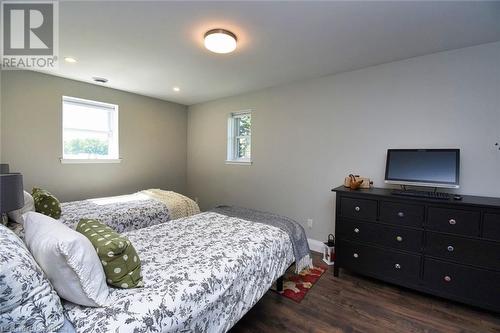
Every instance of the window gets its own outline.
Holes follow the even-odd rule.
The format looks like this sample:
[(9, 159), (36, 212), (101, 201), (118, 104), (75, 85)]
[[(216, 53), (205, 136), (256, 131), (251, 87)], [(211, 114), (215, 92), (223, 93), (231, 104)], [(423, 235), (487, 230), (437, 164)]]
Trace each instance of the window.
[(228, 146), (227, 163), (244, 164), (251, 164), (251, 110), (243, 111), (230, 114), (228, 121)]
[(63, 158), (60, 160), (64, 163), (81, 163), (104, 162), (119, 162), (118, 125), (118, 106), (110, 104), (70, 97), (63, 96)]

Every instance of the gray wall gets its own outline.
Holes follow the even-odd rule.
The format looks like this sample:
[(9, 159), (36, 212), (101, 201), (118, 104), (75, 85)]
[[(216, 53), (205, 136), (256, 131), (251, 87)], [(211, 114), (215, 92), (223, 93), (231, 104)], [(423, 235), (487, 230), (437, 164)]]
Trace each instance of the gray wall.
[[(123, 194), (146, 188), (160, 188), (169, 189), (183, 193), (185, 189), (186, 179), (186, 146), (187, 114), (185, 106), (94, 85), (28, 71), (3, 71), (2, 76), (2, 94), (1, 135), (2, 161), (10, 163), (12, 170), (23, 172), (26, 190), (36, 185), (46, 188), (64, 201), (100, 196)], [(119, 105), (119, 135), (120, 155), (124, 160), (119, 164), (61, 164), (59, 160), (62, 149), (62, 112), (61, 99), (63, 95), (95, 100)]]
[[(500, 197), (500, 153), (493, 144), (500, 139), (500, 42), (434, 54), (274, 88), (188, 107), (188, 194), (199, 198), (203, 209), (219, 203), (228, 203), (275, 212), (295, 218), (305, 226), (307, 217), (315, 221), (312, 230), (306, 229), (309, 237), (322, 241), (334, 228), (334, 196), (329, 189), (341, 184), (348, 173), (354, 172), (372, 178), (377, 186), (382, 186), (387, 148), (444, 147), (457, 147), (461, 149), (461, 193)], [(226, 149), (226, 117), (230, 112), (253, 107), (252, 166), (225, 165)]]

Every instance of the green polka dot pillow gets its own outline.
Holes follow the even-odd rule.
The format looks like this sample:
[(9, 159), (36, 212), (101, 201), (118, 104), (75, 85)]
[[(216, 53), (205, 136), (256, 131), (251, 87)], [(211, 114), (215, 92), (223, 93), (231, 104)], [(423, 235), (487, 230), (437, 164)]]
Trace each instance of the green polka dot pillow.
[(59, 200), (49, 192), (43, 189), (38, 188), (34, 187), (32, 190), (32, 195), (34, 202), (35, 207), (35, 211), (55, 219), (59, 219), (61, 215), (61, 206)]
[(76, 230), (88, 238), (96, 250), (104, 270), (108, 284), (118, 288), (128, 288), (143, 287), (143, 282), (141, 272), (141, 265), (139, 257), (130, 241), (126, 237), (119, 234), (105, 224), (93, 219), (81, 219), (78, 224)]

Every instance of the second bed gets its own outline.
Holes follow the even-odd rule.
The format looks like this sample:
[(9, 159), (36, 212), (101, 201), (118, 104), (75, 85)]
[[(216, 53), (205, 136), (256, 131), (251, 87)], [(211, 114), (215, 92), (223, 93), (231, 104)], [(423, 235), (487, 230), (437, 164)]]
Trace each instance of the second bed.
[(174, 223), (161, 224), (125, 233), (136, 249), (141, 259), (144, 287), (126, 290), (110, 288), (109, 305), (101, 308), (85, 307), (66, 302), (64, 306), (67, 318), (78, 332), (226, 332), (253, 306), (296, 259), (292, 242), (288, 233), (278, 227), (211, 212), (207, 212), (178, 220)]

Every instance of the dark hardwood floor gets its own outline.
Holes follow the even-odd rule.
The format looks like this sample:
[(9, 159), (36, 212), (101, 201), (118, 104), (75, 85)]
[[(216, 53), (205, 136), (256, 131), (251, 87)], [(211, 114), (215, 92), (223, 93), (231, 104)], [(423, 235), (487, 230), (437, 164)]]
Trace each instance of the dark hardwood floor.
[[(300, 304), (287, 299), (272, 291), (268, 291), (264, 297), (231, 329), (230, 333), (269, 332), (410, 332), (476, 332), (481, 333), (500, 332), (500, 315), (445, 300), (349, 273), (341, 269), (340, 278), (334, 278), (331, 268), (309, 292)], [(314, 261), (320, 263), (320, 256), (315, 254)]]

